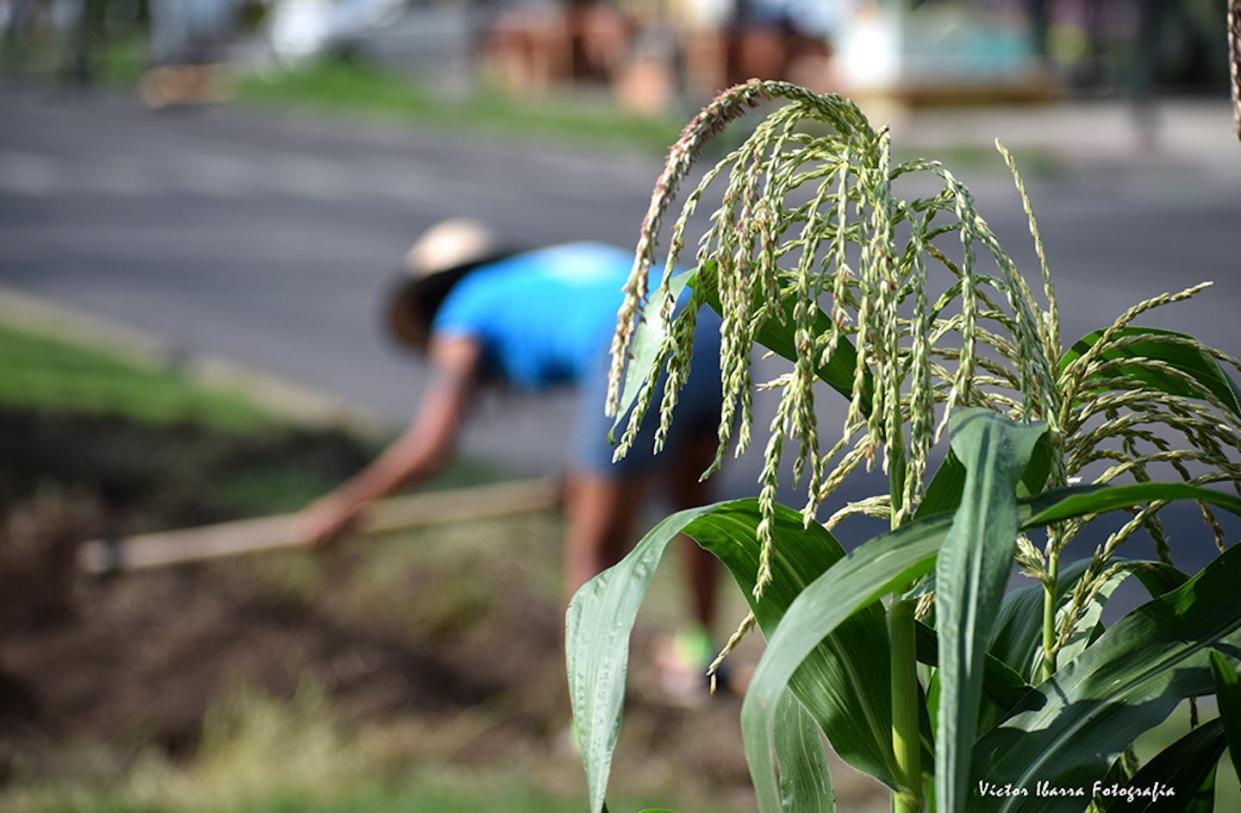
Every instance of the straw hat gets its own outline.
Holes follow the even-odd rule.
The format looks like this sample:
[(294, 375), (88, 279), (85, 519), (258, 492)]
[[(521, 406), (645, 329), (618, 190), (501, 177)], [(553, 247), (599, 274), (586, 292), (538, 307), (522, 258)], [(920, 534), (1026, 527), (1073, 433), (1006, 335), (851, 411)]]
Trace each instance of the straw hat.
[(454, 218), (439, 222), (426, 230), (410, 248), (405, 257), (402, 276), (390, 299), (388, 311), (389, 326), (398, 339), (419, 349), (425, 348), (436, 311), (453, 286), (471, 270), (480, 264), (503, 256), (492, 231), (479, 221), (465, 218)]

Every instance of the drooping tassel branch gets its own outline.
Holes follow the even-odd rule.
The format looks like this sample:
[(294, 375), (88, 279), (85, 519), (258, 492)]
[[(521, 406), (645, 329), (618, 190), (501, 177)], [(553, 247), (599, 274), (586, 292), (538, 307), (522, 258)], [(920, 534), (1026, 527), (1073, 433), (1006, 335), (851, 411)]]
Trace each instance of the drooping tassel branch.
[[(855, 104), (835, 95), (816, 95), (788, 83), (752, 81), (727, 90), (689, 124), (671, 150), (647, 212), (614, 341), (608, 414), (619, 412), (622, 379), (639, 316), (651, 297), (662, 297), (668, 314), (674, 306), (666, 284), (682, 251), (688, 221), (711, 184), (724, 183), (721, 200), (696, 248), (695, 265), (715, 269), (709, 284), (704, 273), (693, 293), (699, 306), (710, 283), (721, 314), (722, 412), (716, 470), (730, 447), (739, 455), (751, 444), (752, 408), (751, 348), (761, 327), (772, 319), (791, 329), (796, 355), (791, 371), (759, 386), (781, 394), (764, 455), (760, 500), (770, 519), (787, 440), (791, 442), (795, 480), (806, 479), (805, 521), (850, 472), (881, 454), (884, 468), (899, 466), (900, 494), (893, 495), (894, 510), (906, 516), (915, 510), (925, 487), (928, 453), (949, 412), (959, 406), (1005, 404), (1020, 417), (1055, 420), (1059, 406), (1055, 399), (1052, 321), (1042, 317), (1031, 292), (961, 184), (938, 162), (892, 163), (888, 132), (874, 130)], [(762, 121), (744, 143), (718, 163), (688, 195), (672, 226), (662, 285), (652, 292), (647, 287), (665, 215), (703, 144), (744, 112), (769, 99), (789, 102)], [(629, 417), (617, 454), (627, 452), (663, 374), (669, 379), (660, 405), (659, 447), (675, 411), (677, 386), (684, 381), (692, 351), (694, 306), (677, 315)], [(819, 372), (847, 342), (857, 355), (847, 416), (839, 438), (823, 449), (814, 405)], [(905, 199), (893, 192), (894, 182), (917, 173), (938, 179), (941, 189), (933, 196)], [(955, 235), (964, 259), (958, 264), (934, 248), (933, 240)], [(759, 527), (765, 544), (759, 590), (769, 577), (770, 525)], [(938, 290), (930, 281), (933, 267), (944, 273)], [(991, 258), (992, 272), (980, 268), (979, 255)]]
[[(1049, 263), (1024, 183), (1009, 152), (997, 142), (1029, 219), (1041, 281), (1041, 297), (1030, 287), (957, 178), (937, 161), (892, 162), (888, 131), (874, 129), (854, 103), (833, 94), (817, 95), (788, 83), (753, 80), (725, 91), (692, 120), (671, 150), (647, 211), (614, 340), (607, 412), (620, 412), (622, 385), (641, 315), (652, 299), (671, 323), (634, 402), (615, 455), (627, 453), (665, 375), (655, 447), (661, 449), (688, 373), (697, 310), (709, 301), (721, 313), (721, 413), (718, 456), (704, 477), (718, 469), (730, 447), (738, 456), (750, 446), (755, 388), (779, 394), (759, 476), (762, 554), (756, 592), (770, 580), (771, 524), (782, 462), (791, 453), (794, 482), (805, 481), (804, 519), (812, 522), (820, 505), (854, 470), (880, 456), (892, 492), (849, 505), (837, 512), (831, 524), (850, 514), (886, 515), (897, 525), (917, 509), (927, 486), (929, 453), (954, 409), (985, 406), (1019, 420), (1046, 420), (1060, 454), (1053, 454), (1049, 488), (1089, 474), (1099, 483), (1124, 475), (1142, 481), (1152, 466), (1165, 465), (1189, 482), (1236, 481), (1241, 437), (1237, 414), (1197, 380), (1163, 361), (1114, 353), (1142, 341), (1125, 329), (1146, 311), (1191, 297), (1201, 286), (1147, 300), (1126, 312), (1081, 355), (1063, 364), (1059, 316)], [(711, 168), (687, 195), (672, 225), (661, 283), (649, 290), (664, 220), (703, 145), (750, 109), (773, 100), (787, 103), (764, 118), (745, 141)], [(846, 420), (837, 438), (825, 443), (814, 405), (821, 373), (833, 360), (855, 355)], [(669, 284), (692, 216), (705, 194), (716, 184), (724, 189), (693, 254), (697, 272), (691, 302), (677, 313)], [(792, 364), (788, 371), (756, 385), (752, 378), (752, 349), (763, 328), (775, 324), (792, 337)], [(1025, 539), (1017, 560), (1032, 577), (1054, 582), (1056, 557), (1081, 523), (1053, 528), (1043, 552)], [(1081, 590), (1097, 590), (1111, 552), (1134, 531), (1126, 525), (1100, 553)], [(1135, 366), (1182, 381), (1181, 395), (1145, 387), (1131, 373)], [(1238, 361), (1193, 339), (1168, 338), (1229, 367)], [(1159, 506), (1147, 506), (1134, 520), (1160, 540)], [(899, 192), (916, 176), (934, 181), (933, 193), (904, 198)], [(1158, 422), (1179, 432), (1184, 446), (1174, 446), (1148, 428)], [(1219, 528), (1206, 506), (1202, 508), (1209, 527)]]

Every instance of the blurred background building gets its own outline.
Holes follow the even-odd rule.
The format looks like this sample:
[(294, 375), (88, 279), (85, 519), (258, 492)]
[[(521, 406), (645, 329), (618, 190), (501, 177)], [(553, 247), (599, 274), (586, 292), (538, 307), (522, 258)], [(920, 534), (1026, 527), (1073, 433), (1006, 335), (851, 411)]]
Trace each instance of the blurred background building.
[(880, 95), (910, 103), (1035, 100), (1082, 94), (1146, 93), (1152, 87), (1189, 91), (1219, 90), (1227, 78), (1223, 3), (1204, 0), (649, 0), (124, 0), (4, 0), (0, 6), (10, 68), (50, 41), (58, 42), (59, 65), (49, 64), (45, 52), (34, 67), (57, 70), (86, 82), (119, 43), (150, 37), (145, 51), (130, 58), (164, 63), (171, 59), (227, 60), (243, 71), (343, 57), (369, 59), (439, 92), (459, 94), (481, 85), (519, 95), (569, 90), (609, 95), (631, 110), (652, 114), (700, 102), (721, 87), (750, 77), (783, 78), (817, 89)]

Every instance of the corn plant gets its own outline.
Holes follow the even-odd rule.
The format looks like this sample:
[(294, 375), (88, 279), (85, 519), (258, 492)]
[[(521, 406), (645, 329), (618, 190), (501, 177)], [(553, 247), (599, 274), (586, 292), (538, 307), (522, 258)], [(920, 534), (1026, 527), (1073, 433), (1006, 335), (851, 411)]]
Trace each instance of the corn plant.
[[(890, 788), (895, 811), (1111, 810), (1136, 791), (1181, 809), (1209, 809), (1215, 766), (1228, 743), (1241, 743), (1241, 702), (1235, 666), (1241, 655), (1241, 552), (1227, 547), (1215, 510), (1241, 513), (1241, 394), (1229, 375), (1239, 361), (1187, 335), (1137, 325), (1147, 311), (1194, 296), (1204, 285), (1144, 301), (1067, 347), (1062, 343), (1052, 275), (1024, 186), (1010, 154), (999, 145), (1026, 211), (1039, 265), (1033, 284), (1022, 275), (957, 178), (936, 160), (893, 161), (888, 131), (874, 128), (852, 102), (785, 83), (754, 81), (726, 90), (685, 127), (655, 187), (615, 333), (608, 408), (621, 431), (616, 455), (625, 454), (646, 411), (659, 410), (658, 450), (674, 417), (693, 348), (695, 314), (709, 306), (722, 317), (720, 455), (706, 475), (750, 445), (754, 389), (772, 390), (777, 398), (756, 497), (682, 511), (658, 524), (623, 561), (583, 586), (568, 609), (566, 647), (571, 698), (593, 812), (602, 810), (621, 719), (629, 635), (650, 579), (668, 544), (681, 533), (720, 558), (751, 608), (720, 658), (753, 626), (768, 639), (742, 706), (743, 746), (763, 813), (834, 810), (824, 739), (842, 760)], [(1197, 503), (1220, 554), (1193, 577), (1178, 571), (1160, 510), (1182, 499)], [(1138, 765), (1130, 745), (1182, 702), (1218, 691), (1221, 719), (1199, 726), (1146, 765)], [(686, 193), (678, 216), (664, 222), (704, 143), (748, 111), (769, 102), (784, 102)], [(852, 473), (877, 464), (888, 476), (887, 492), (849, 503), (820, 523), (820, 506)], [(1097, 516), (1128, 511), (1128, 516), (1085, 561), (1061, 563), (1065, 546)], [(845, 554), (832, 529), (855, 514), (883, 517), (891, 530)], [(1132, 576), (1152, 598), (1104, 630), (1101, 609), (1120, 582)], [(690, 216), (716, 187), (724, 188), (687, 272), (677, 272)], [(818, 424), (815, 402), (829, 393), (848, 404), (838, 435)], [(788, 361), (786, 371), (765, 382), (753, 381), (755, 345)], [(1123, 545), (1142, 531), (1154, 539), (1157, 561), (1122, 559)], [(790, 469), (806, 500), (796, 510), (776, 503), (782, 472)], [(667, 260), (658, 286), (647, 282), (666, 230)], [(1005, 593), (1014, 565), (1032, 582)]]

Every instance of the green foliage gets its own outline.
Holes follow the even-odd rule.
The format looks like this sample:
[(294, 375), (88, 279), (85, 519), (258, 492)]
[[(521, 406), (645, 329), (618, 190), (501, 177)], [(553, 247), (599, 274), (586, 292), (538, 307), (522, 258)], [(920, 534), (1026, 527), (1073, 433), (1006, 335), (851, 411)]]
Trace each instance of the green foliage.
[(453, 132), (476, 131), (544, 139), (550, 137), (571, 142), (632, 146), (660, 152), (679, 130), (677, 123), (666, 119), (650, 119), (621, 112), (606, 106), (553, 98), (534, 100), (483, 88), (459, 100), (420, 86), (407, 76), (358, 60), (337, 59), (245, 77), (238, 86), (238, 96), (244, 102), (275, 106), (298, 107), (375, 116)]
[[(1241, 395), (1232, 379), (1223, 372), (1215, 357), (1215, 351), (1188, 335), (1154, 328), (1130, 326), (1116, 332), (1109, 347), (1100, 354), (1100, 361), (1117, 362), (1112, 372), (1121, 378), (1171, 394), (1196, 398), (1204, 391), (1211, 394), (1233, 413), (1241, 414)], [(1062, 372), (1099, 342), (1107, 331), (1095, 331), (1078, 340), (1061, 358)], [(1107, 376), (1098, 374), (1086, 383), (1106, 386)], [(1152, 361), (1165, 363), (1170, 370), (1150, 365)]]
[[(481, 780), (476, 772), (464, 777), (447, 772), (443, 777), (425, 769), (402, 781), (365, 780), (353, 787), (330, 793), (302, 790), (277, 791), (241, 802), (232, 803), (215, 800), (205, 793), (194, 799), (152, 801), (143, 798), (147, 793), (129, 793), (116, 790), (93, 792), (78, 790), (50, 791), (6, 809), (18, 813), (376, 813), (478, 813), (580, 813), (583, 801), (527, 788), (521, 777), (500, 777)], [(624, 809), (638, 809), (632, 804)]]
[[(1141, 606), (1116, 623), (1078, 657), (1031, 693), (1016, 712), (980, 739), (974, 749), (975, 773), (1023, 786), (1041, 779), (1063, 786), (1088, 786), (1106, 772), (1110, 756), (1118, 753), (1139, 735), (1167, 717), (1181, 699), (1208, 694), (1212, 688), (1207, 655), (1212, 642), (1241, 645), (1241, 597), (1234, 587), (1241, 550), (1234, 547), (1180, 588)], [(989, 810), (1081, 810), (1072, 799), (1061, 800), (1009, 798), (978, 807)]]
[[(878, 609), (877, 600), (885, 594), (901, 591), (932, 569), (938, 549), (954, 524), (952, 515), (938, 515), (877, 538), (823, 570), (812, 545), (782, 547), (771, 591), (755, 603), (756, 616), (779, 622), (747, 695), (742, 720), (757, 788), (779, 809), (779, 782), (771, 763), (767, 732), (774, 732), (785, 688), (821, 645), (862, 608)], [(760, 547), (753, 536), (759, 520), (757, 502), (744, 500), (684, 511), (660, 523), (621, 563), (590, 582), (571, 602), (566, 642), (570, 683), (579, 740), (591, 780), (594, 808), (599, 809), (619, 725), (628, 650), (628, 636), (656, 564), (676, 534), (685, 533), (725, 561), (743, 589), (752, 585)], [(1022, 528), (1035, 527), (1040, 516), (1070, 517), (1104, 510), (1115, 501), (1110, 493), (1120, 487), (1080, 487), (1017, 502), (1017, 514)], [(879, 699), (887, 693), (863, 672), (838, 680), (831, 690), (865, 692)], [(1158, 617), (1165, 606), (1179, 607), (1200, 588), (1191, 583), (1156, 605), (1146, 605), (1146, 614)], [(781, 535), (800, 530), (799, 514), (780, 507)], [(1216, 574), (1234, 574), (1238, 555), (1214, 564)], [(1226, 606), (1221, 614), (1233, 624), (1241, 624), (1241, 607)], [(865, 721), (845, 718), (832, 728), (857, 730)], [(1171, 655), (1167, 666), (1155, 676), (1166, 680), (1181, 660)], [(1221, 501), (1241, 513), (1241, 501), (1226, 498)], [(1162, 626), (1164, 635), (1176, 635), (1176, 625)], [(791, 594), (797, 597), (781, 616), (780, 610)], [(1185, 495), (1190, 498), (1207, 498), (1201, 489)], [(1160, 651), (1166, 640), (1149, 645)], [(1071, 711), (1058, 719), (1071, 722)], [(1209, 605), (1196, 605), (1201, 613)], [(1145, 669), (1145, 659), (1135, 665)]]
[(1191, 731), (1154, 757), (1125, 784), (1136, 788), (1175, 789), (1179, 795), (1154, 797), (1132, 801), (1125, 795), (1110, 796), (1102, 806), (1103, 813), (1122, 810), (1149, 813), (1211, 813), (1214, 808), (1216, 766), (1225, 746), (1223, 727), (1220, 720), (1214, 720)]
[(99, 350), (0, 324), (0, 366), (5, 372), (0, 378), (0, 404), (47, 410), (116, 414), (152, 423), (197, 422), (220, 429), (245, 430), (278, 425), (277, 419), (238, 393), (196, 385), (176, 370), (145, 367)]
[(970, 754), (976, 737), (982, 690), (982, 668), (1012, 563), (1018, 528), (1016, 487), (1037, 442), (1047, 430), (1042, 424), (1016, 425), (987, 410), (971, 410), (953, 415), (952, 449), (959, 460), (968, 461), (962, 499), (937, 560), (935, 606), (938, 629), (940, 697), (938, 708), (936, 782), (938, 803), (946, 809), (960, 809), (968, 795)]
[(1234, 767), (1241, 776), (1241, 677), (1230, 661), (1218, 651), (1211, 650), (1210, 659), (1215, 691), (1219, 707), (1220, 718), (1226, 735), (1226, 742)]
[[(784, 508), (777, 509), (777, 537), (801, 544), (789, 544), (772, 565), (779, 577), (759, 600), (753, 597), (759, 554), (756, 530), (761, 517), (755, 500), (741, 500), (679, 512), (657, 525), (620, 564), (600, 575), (574, 597), (568, 609), (566, 639), (570, 691), (578, 741), (587, 769), (593, 810), (601, 808), (619, 728), (628, 658), (628, 638), (649, 583), (669, 543), (682, 532), (716, 555), (727, 567), (747, 597), (759, 626), (768, 635), (776, 629), (788, 606), (804, 586), (844, 558), (844, 551), (825, 529), (804, 530), (800, 514)], [(854, 617), (836, 633), (819, 637), (789, 685), (822, 729), (831, 731), (832, 743), (839, 754), (859, 768), (893, 783), (887, 733), (891, 718), (887, 688), (888, 670), (884, 616), (879, 607)], [(790, 713), (783, 718), (791, 725), (797, 720)]]
[(792, 692), (786, 692), (777, 710), (775, 748), (775, 758), (779, 769), (782, 795), (786, 808), (807, 810), (828, 810), (834, 808), (835, 800), (831, 785), (826, 756), (821, 746), (819, 729), (814, 719)]
[[(1036, 672), (1031, 668), (1040, 640), (1044, 594), (1041, 585), (1029, 585), (1006, 593), (999, 608), (989, 649), (990, 654), (1004, 663), (1025, 679), (1033, 679)], [(1061, 605), (1076, 582), (1085, 571), (1089, 561), (1081, 560), (1061, 569), (1055, 599), (1057, 606)]]
[[(693, 509), (664, 521), (622, 562), (584, 586), (570, 606), (567, 648), (570, 681), (594, 810), (601, 809), (618, 726), (629, 635), (652, 569), (678, 530), (721, 558), (732, 572), (768, 642), (742, 703), (742, 737), (761, 812), (833, 810), (829, 779), (810, 781), (822, 760), (810, 720), (843, 759), (891, 788), (896, 813), (1098, 809), (1113, 804), (1095, 780), (1176, 782), (1177, 804), (1194, 811), (1210, 804), (1241, 641), (1241, 549), (1225, 549), (1217, 508), (1240, 514), (1241, 396), (1225, 368), (1241, 369), (1239, 361), (1188, 336), (1133, 325), (1147, 311), (1192, 297), (1203, 285), (1145, 300), (1063, 351), (1052, 279), (1036, 222), (1029, 216), (1042, 283), (1042, 304), (977, 210), (969, 193), (938, 161), (891, 162), (888, 134), (874, 129), (849, 101), (782, 83), (753, 81), (726, 91), (686, 127), (655, 187), (615, 337), (608, 407), (624, 430), (617, 453), (623, 455), (662, 375), (669, 381), (658, 409), (664, 431), (674, 415), (699, 307), (711, 307), (722, 316), (720, 456), (750, 444), (752, 349), (759, 344), (790, 363), (791, 370), (762, 385), (779, 393), (756, 500)], [(785, 101), (690, 191), (673, 225), (663, 282), (652, 292), (647, 283), (665, 213), (704, 143), (748, 109), (774, 99)], [(1158, 512), (1178, 499), (1196, 502), (1221, 554), (1191, 578), (1178, 570)], [(1219, 691), (1223, 723), (1203, 726), (1139, 768), (1121, 757), (1183, 701)], [(879, 458), (889, 478), (889, 492), (850, 503), (820, 524), (816, 509), (853, 471)], [(727, 181), (720, 206), (698, 244), (695, 272), (672, 275), (692, 211), (717, 178)], [(1118, 510), (1130, 516), (1085, 560), (1060, 566), (1065, 546), (1096, 516)], [(854, 513), (884, 517), (893, 529), (841, 557), (828, 531)], [(822, 444), (813, 401), (822, 382), (849, 402), (839, 441)], [(1130, 575), (1140, 580), (1153, 598), (1105, 629), (1101, 611), (1114, 590)], [(806, 476), (808, 501), (799, 513), (775, 502), (786, 440), (794, 443), (793, 480)], [(1118, 552), (1140, 530), (1154, 539), (1158, 562), (1126, 561)], [(941, 185), (928, 197), (902, 198), (895, 183), (920, 173)], [(933, 476), (926, 476), (930, 452), (946, 425), (951, 447)], [(1004, 594), (1013, 565), (1036, 583)], [(1000, 146), (1028, 214), (1033, 210), (1009, 153)], [(934, 241), (947, 236), (957, 241), (962, 259), (954, 261)], [(866, 630), (870, 646), (856, 651), (847, 643), (854, 630)], [(673, 304), (688, 286), (690, 305), (675, 313)], [(1041, 794), (1040, 780), (1071, 794)], [(1212, 679), (1211, 648), (1223, 652)]]
[[(548, 761), (545, 754), (529, 754), (498, 764), (482, 761), (463, 765), (440, 760), (431, 747), (412, 757), (398, 721), (361, 725), (328, 697), (320, 684), (306, 678), (293, 698), (282, 700), (246, 688), (224, 695), (210, 708), (201, 740), (193, 753), (170, 758), (154, 749), (137, 754), (125, 749), (118, 765), (102, 752), (90, 749), (75, 757), (71, 751), (55, 763), (56, 773), (46, 777), (38, 767), (13, 773), (0, 788), (0, 808), (7, 813), (377, 813), (581, 813), (586, 801), (579, 793), (564, 793), (563, 771), (555, 767), (543, 774), (531, 765)], [(637, 796), (619, 796), (613, 807), (626, 813), (650, 807), (654, 802), (648, 790)], [(429, 724), (438, 732), (458, 723), (440, 720)], [(736, 810), (733, 805), (711, 806), (713, 813)], [(699, 809), (681, 795), (687, 810)]]

